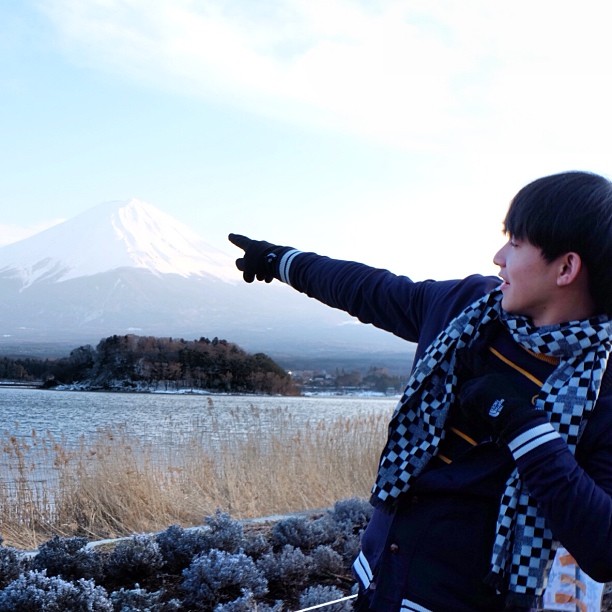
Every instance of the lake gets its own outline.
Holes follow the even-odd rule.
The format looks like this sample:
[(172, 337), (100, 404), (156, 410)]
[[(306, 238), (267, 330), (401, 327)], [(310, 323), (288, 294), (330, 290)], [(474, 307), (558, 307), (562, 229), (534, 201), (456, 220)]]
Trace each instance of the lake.
[(297, 434), (307, 426), (322, 427), (336, 419), (385, 414), (391, 417), (398, 397), (331, 396), (287, 397), (192, 394), (152, 394), (40, 390), (36, 389), (0, 387), (0, 412), (3, 418), (1, 429), (4, 450), (0, 455), (0, 481), (8, 491), (26, 472), (28, 481), (51, 484), (57, 482), (55, 441), (59, 442), (60, 454), (79, 449), (82, 442), (87, 446), (100, 434), (111, 439), (120, 434), (122, 440), (136, 439), (152, 446), (159, 457), (173, 455), (173, 465), (190, 459), (180, 451), (192, 440), (197, 440), (199, 447), (213, 453), (225, 443), (235, 444), (253, 434), (260, 440), (269, 438), (268, 434), (284, 436)]
[(156, 394), (116, 393), (0, 388), (0, 413), (2, 417), (2, 433), (17, 436), (30, 436), (33, 430), (39, 435), (49, 433), (69, 445), (102, 430), (118, 428), (143, 438), (159, 440), (169, 432), (176, 433), (192, 431), (194, 426), (205, 429), (214, 427), (216, 431), (222, 430), (225, 420), (232, 428), (232, 433), (236, 435), (236, 425), (241, 423), (246, 433), (249, 429), (249, 416), (256, 412), (258, 421), (265, 424), (267, 415), (275, 422), (279, 410), (286, 412), (289, 421), (299, 427), (307, 422), (326, 422), (338, 417), (347, 417), (386, 411), (390, 416), (397, 402), (397, 396), (328, 396), (286, 397), (192, 394)]

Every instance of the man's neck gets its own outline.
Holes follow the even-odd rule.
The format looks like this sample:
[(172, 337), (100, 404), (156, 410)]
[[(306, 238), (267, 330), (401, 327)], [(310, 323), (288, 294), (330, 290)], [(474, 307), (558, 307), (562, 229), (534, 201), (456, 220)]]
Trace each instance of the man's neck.
[(597, 310), (594, 302), (587, 290), (574, 290), (570, 291), (560, 291), (556, 300), (550, 302), (547, 309), (536, 318), (533, 319), (533, 324), (538, 327), (562, 324), (571, 321), (585, 320), (597, 315)]

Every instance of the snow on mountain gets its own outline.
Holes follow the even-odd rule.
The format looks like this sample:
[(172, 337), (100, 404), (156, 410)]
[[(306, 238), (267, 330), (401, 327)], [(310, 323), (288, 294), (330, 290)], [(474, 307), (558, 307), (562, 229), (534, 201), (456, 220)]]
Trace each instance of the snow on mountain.
[(26, 351), (28, 346), (96, 344), (102, 338), (116, 333), (191, 338), (218, 337), (235, 342), (247, 350), (275, 355), (324, 358), (334, 355), (367, 355), (368, 360), (381, 353), (405, 356), (407, 343), (374, 327), (361, 324), (347, 314), (307, 298), (281, 283), (244, 283), (230, 256), (208, 245), (188, 227), (149, 204), (135, 200), (103, 203), (76, 217), (21, 241), (0, 248), (0, 351)]
[(137, 199), (126, 201), (114, 201), (101, 204), (67, 221), (21, 241), (0, 248), (0, 277), (18, 279), (23, 289), (39, 281), (58, 282), (97, 274), (125, 267), (147, 270), (155, 274), (176, 274), (183, 277), (207, 276), (233, 283), (239, 280), (232, 258), (207, 244), (187, 226), (153, 206)]

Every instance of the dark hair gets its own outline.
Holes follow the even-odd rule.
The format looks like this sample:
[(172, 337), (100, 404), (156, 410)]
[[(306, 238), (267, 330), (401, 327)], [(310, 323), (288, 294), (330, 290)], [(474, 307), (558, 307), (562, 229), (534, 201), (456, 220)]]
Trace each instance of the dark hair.
[(578, 253), (587, 269), (589, 290), (599, 313), (612, 315), (612, 182), (599, 175), (586, 172), (572, 171), (540, 178), (522, 188), (513, 199), (504, 222), (504, 231), (520, 240), (525, 239), (542, 250), (543, 257), (549, 262), (568, 252)]

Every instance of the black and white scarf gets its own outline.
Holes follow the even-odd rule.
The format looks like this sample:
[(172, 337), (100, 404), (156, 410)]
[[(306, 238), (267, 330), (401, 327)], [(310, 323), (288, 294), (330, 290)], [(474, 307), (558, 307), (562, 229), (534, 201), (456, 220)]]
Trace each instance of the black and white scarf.
[[(416, 365), (390, 422), (388, 440), (381, 456), (377, 478), (372, 490), (372, 501), (375, 505), (388, 504), (410, 488), (411, 480), (419, 475), (428, 462), (436, 453), (444, 432), (445, 421), (455, 397), (458, 382), (454, 369), (457, 351), (473, 342), (487, 323), (497, 319), (505, 326), (518, 344), (534, 352), (557, 357), (561, 362), (543, 385), (535, 406), (548, 412), (551, 423), (573, 452), (596, 401), (611, 348), (612, 320), (602, 316), (567, 324), (535, 328), (526, 317), (508, 315), (501, 307), (501, 291), (495, 289), (472, 304), (453, 320), (428, 348)], [(510, 602), (528, 605), (544, 591), (548, 572), (558, 545), (533, 499), (527, 494), (515, 469), (508, 480), (502, 497), (488, 581), (496, 586), (508, 584)]]

